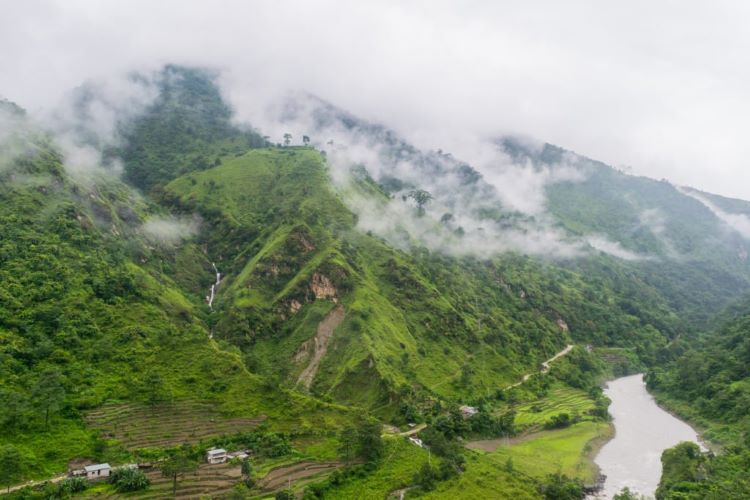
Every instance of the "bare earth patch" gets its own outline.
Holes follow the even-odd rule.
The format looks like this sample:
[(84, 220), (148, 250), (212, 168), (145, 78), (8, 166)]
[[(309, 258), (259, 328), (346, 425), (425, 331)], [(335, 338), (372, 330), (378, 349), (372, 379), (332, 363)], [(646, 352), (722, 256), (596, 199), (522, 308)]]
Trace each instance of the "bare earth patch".
[(297, 384), (302, 384), (305, 388), (309, 389), (313, 381), (322, 360), (327, 350), (328, 344), (336, 327), (342, 323), (345, 317), (345, 311), (343, 305), (338, 305), (322, 320), (318, 326), (316, 334), (313, 338), (304, 343), (295, 357), (295, 359), (300, 359), (301, 353), (312, 351), (312, 355), (309, 363), (299, 376)]

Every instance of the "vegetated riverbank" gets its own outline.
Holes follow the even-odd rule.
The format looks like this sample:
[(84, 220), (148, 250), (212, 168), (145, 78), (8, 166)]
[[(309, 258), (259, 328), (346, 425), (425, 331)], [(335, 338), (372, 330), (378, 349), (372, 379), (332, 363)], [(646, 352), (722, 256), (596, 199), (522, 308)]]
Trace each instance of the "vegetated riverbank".
[(501, 462), (510, 461), (515, 468), (533, 477), (542, 478), (547, 474), (552, 474), (559, 471), (571, 477), (575, 477), (583, 481), (589, 489), (599, 483), (600, 471), (593, 459), (598, 451), (611, 437), (613, 430), (611, 423), (586, 421), (577, 423), (562, 429), (534, 431), (514, 437), (471, 441), (466, 444), (467, 448), (486, 453)]
[(653, 495), (659, 483), (661, 472), (661, 456), (664, 451), (684, 441), (700, 442), (697, 432), (689, 425), (658, 405), (655, 399), (646, 389), (642, 374), (636, 374), (609, 381), (605, 393), (611, 399), (610, 412), (615, 433), (612, 439), (602, 445), (594, 460), (606, 478), (602, 490), (595, 498), (610, 498), (626, 486), (640, 494)]
[(699, 444), (704, 448), (716, 454), (720, 453), (725, 446), (732, 444), (733, 440), (737, 438), (736, 430), (732, 426), (710, 423), (693, 411), (691, 405), (669, 397), (664, 394), (649, 391), (659, 407), (676, 418), (683, 421), (696, 430), (699, 438)]

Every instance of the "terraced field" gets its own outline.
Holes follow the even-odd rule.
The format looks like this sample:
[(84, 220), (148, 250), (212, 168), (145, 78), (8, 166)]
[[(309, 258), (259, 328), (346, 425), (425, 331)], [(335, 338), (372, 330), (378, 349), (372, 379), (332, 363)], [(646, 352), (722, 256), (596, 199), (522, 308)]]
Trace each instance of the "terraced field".
[(293, 464), (278, 467), (270, 471), (266, 476), (259, 480), (256, 486), (261, 490), (268, 493), (287, 488), (287, 486), (299, 486), (299, 482), (314, 477), (317, 479), (329, 474), (338, 468), (343, 467), (343, 464), (339, 462), (323, 462), (304, 461)]
[(594, 408), (594, 402), (584, 391), (567, 387), (554, 387), (544, 399), (532, 402), (525, 402), (514, 407), (517, 412), (515, 422), (521, 429), (528, 429), (542, 425), (556, 415), (562, 413), (567, 413), (571, 415), (578, 414), (583, 417), (587, 415), (588, 411)]
[[(176, 497), (172, 497), (172, 482), (170, 478), (163, 477), (158, 469), (150, 470), (147, 475), (152, 484), (145, 491), (126, 495), (130, 498), (146, 499), (179, 498), (183, 499), (212, 498), (218, 498), (227, 493), (241, 480), (241, 474), (240, 465), (216, 464), (218, 465), (201, 464), (196, 472), (178, 478)], [(102, 498), (115, 498), (122, 497), (122, 495), (111, 494), (111, 496)]]
[(100, 431), (103, 437), (117, 440), (126, 448), (132, 450), (149, 447), (162, 447), (188, 443), (194, 443), (209, 437), (252, 430), (266, 418), (262, 415), (255, 418), (228, 418), (222, 415), (210, 401), (181, 401), (153, 406), (134, 404), (115, 404), (103, 406), (86, 414), (85, 419), (88, 425)]

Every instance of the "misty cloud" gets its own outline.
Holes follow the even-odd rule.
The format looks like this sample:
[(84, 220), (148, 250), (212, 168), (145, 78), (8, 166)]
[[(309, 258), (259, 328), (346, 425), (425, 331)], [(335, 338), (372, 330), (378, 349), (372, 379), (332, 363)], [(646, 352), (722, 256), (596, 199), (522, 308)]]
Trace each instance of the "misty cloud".
[(747, 215), (730, 213), (723, 210), (707, 198), (690, 189), (682, 188), (677, 188), (680, 192), (697, 200), (703, 204), (707, 208), (719, 219), (730, 228), (738, 233), (744, 238), (750, 240), (750, 219)]
[(193, 236), (198, 232), (199, 226), (199, 220), (195, 218), (157, 217), (152, 217), (145, 222), (141, 227), (141, 232), (153, 242), (171, 246), (176, 245)]
[(34, 115), (35, 120), (54, 137), (56, 143), (62, 152), (64, 165), (69, 173), (79, 181), (89, 181), (92, 175), (103, 174), (119, 176), (122, 172), (122, 164), (116, 159), (104, 156), (104, 151), (120, 145), (120, 136), (121, 128), (143, 112), (159, 93), (149, 77), (131, 74), (111, 75), (107, 78), (96, 81), (89, 80), (65, 94), (59, 103), (49, 112), (39, 112)]
[(714, 2), (676, 9), (674, 4), (639, 1), (617, 4), (580, 0), (569, 2), (473, 2), (469, 5), (452, 2), (338, 1), (218, 2), (95, 2), (80, 0), (30, 0), (5, 8), (0, 23), (0, 93), (33, 111), (59, 103), (61, 91), (78, 85), (83, 78), (98, 79), (136, 69), (153, 70), (168, 62), (224, 69), (227, 95), (248, 101), (254, 98), (246, 89), (300, 89), (314, 93), (374, 122), (387, 123), (423, 150), (445, 149), (473, 163), (459, 148), (463, 133), (477, 137), (524, 133), (615, 165), (631, 165), (634, 172), (729, 195), (750, 197), (750, 174), (744, 164), (750, 153), (746, 116), (750, 113), (750, 70), (737, 62), (750, 42), (750, 6), (740, 2)]
[(631, 261), (648, 259), (648, 257), (640, 255), (626, 249), (618, 242), (612, 241), (601, 235), (590, 235), (586, 237), (586, 242), (594, 248), (600, 251), (622, 259)]
[[(361, 120), (347, 112), (306, 93), (290, 93), (283, 95), (267, 95), (237, 108), (239, 117), (256, 125), (273, 140), (280, 141), (285, 133), (293, 134), (293, 143), (299, 143), (304, 135), (309, 136), (312, 144), (326, 152), (332, 178), (348, 207), (358, 215), (359, 228), (381, 236), (394, 245), (405, 249), (417, 244), (448, 254), (486, 257), (505, 251), (556, 258), (573, 258), (590, 252), (590, 242), (584, 239), (574, 239), (558, 228), (547, 212), (546, 188), (557, 182), (576, 182), (586, 179), (587, 165), (574, 155), (567, 155), (558, 164), (542, 166), (516, 162), (501, 149), (497, 141), (464, 134), (459, 150), (472, 161), (446, 151), (421, 152), (387, 127)], [(356, 183), (367, 175), (388, 189), (391, 199), (378, 199), (357, 189)], [(632, 260), (640, 257), (601, 236), (596, 236), (597, 249), (618, 257)], [(423, 214), (419, 213), (408, 194), (415, 189), (428, 191), (432, 197)], [(527, 139), (525, 145), (533, 150), (534, 144)]]

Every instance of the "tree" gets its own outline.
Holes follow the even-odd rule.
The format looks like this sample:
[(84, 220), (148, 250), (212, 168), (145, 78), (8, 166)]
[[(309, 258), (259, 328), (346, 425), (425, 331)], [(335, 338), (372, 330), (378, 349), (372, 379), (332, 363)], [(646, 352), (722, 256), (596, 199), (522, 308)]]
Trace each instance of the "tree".
[(425, 211), (424, 207), (433, 199), (432, 195), (428, 192), (424, 190), (418, 189), (417, 190), (413, 190), (408, 193), (406, 197), (413, 199), (417, 206), (418, 215), (420, 216), (424, 215)]
[(143, 389), (149, 403), (154, 404), (164, 400), (165, 398), (164, 382), (160, 374), (156, 371), (152, 371), (146, 372), (143, 383)]
[(24, 413), (25, 407), (25, 402), (21, 395), (15, 391), (9, 390), (7, 391), (0, 391), (0, 425), (6, 429), (10, 430), (15, 429)]
[(583, 499), (585, 495), (582, 482), (572, 479), (561, 473), (558, 472), (547, 476), (547, 480), (541, 487), (542, 492), (546, 500), (579, 500)]
[(242, 461), (241, 466), (241, 473), (243, 477), (244, 482), (248, 487), (252, 487), (254, 483), (252, 478), (253, 470), (252, 463), (247, 458)]
[(339, 442), (338, 453), (342, 460), (343, 460), (348, 466), (357, 453), (358, 433), (356, 428), (348, 427), (341, 431), (339, 438)]
[(426, 492), (434, 489), (438, 478), (438, 471), (430, 465), (429, 462), (424, 462), (421, 468), (414, 476), (413, 481), (419, 488)]
[(118, 492), (128, 492), (137, 491), (145, 489), (149, 486), (150, 482), (142, 470), (131, 468), (120, 468), (113, 471), (108, 480), (112, 484)]
[(224, 498), (227, 500), (243, 500), (249, 497), (249, 492), (248, 488), (244, 485), (238, 483)]
[(275, 500), (294, 500), (295, 497), (292, 491), (288, 490), (284, 490), (277, 492), (275, 496)]
[(359, 455), (368, 462), (374, 462), (380, 459), (383, 453), (384, 447), (381, 432), (381, 425), (375, 419), (368, 419), (361, 422), (357, 430), (358, 437)]
[(444, 213), (440, 220), (443, 224), (447, 225), (453, 221), (455, 216), (451, 213)]
[(305, 135), (303, 135), (302, 140), (303, 140), (303, 144), (307, 146), (310, 142), (310, 140), (309, 136)]
[(646, 500), (646, 497), (638, 494), (632, 491), (628, 487), (624, 487), (619, 493), (613, 496), (613, 500)]
[(173, 495), (176, 495), (177, 481), (179, 477), (185, 474), (196, 470), (198, 466), (197, 462), (188, 455), (187, 450), (183, 448), (174, 453), (161, 463), (160, 467), (162, 475), (172, 479), (173, 487)]
[(284, 139), (284, 144), (285, 146), (289, 146), (292, 138), (293, 137), (292, 134), (288, 133), (284, 133), (283, 137)]
[(7, 487), (9, 493), (11, 484), (21, 481), (22, 463), (22, 458), (20, 453), (13, 445), (6, 445), (1, 447), (0, 448), (0, 484)]
[(32, 398), (37, 408), (44, 413), (45, 428), (48, 426), (49, 418), (50, 413), (59, 410), (65, 398), (65, 390), (61, 382), (61, 377), (59, 372), (55, 370), (48, 370), (43, 372), (32, 392)]

